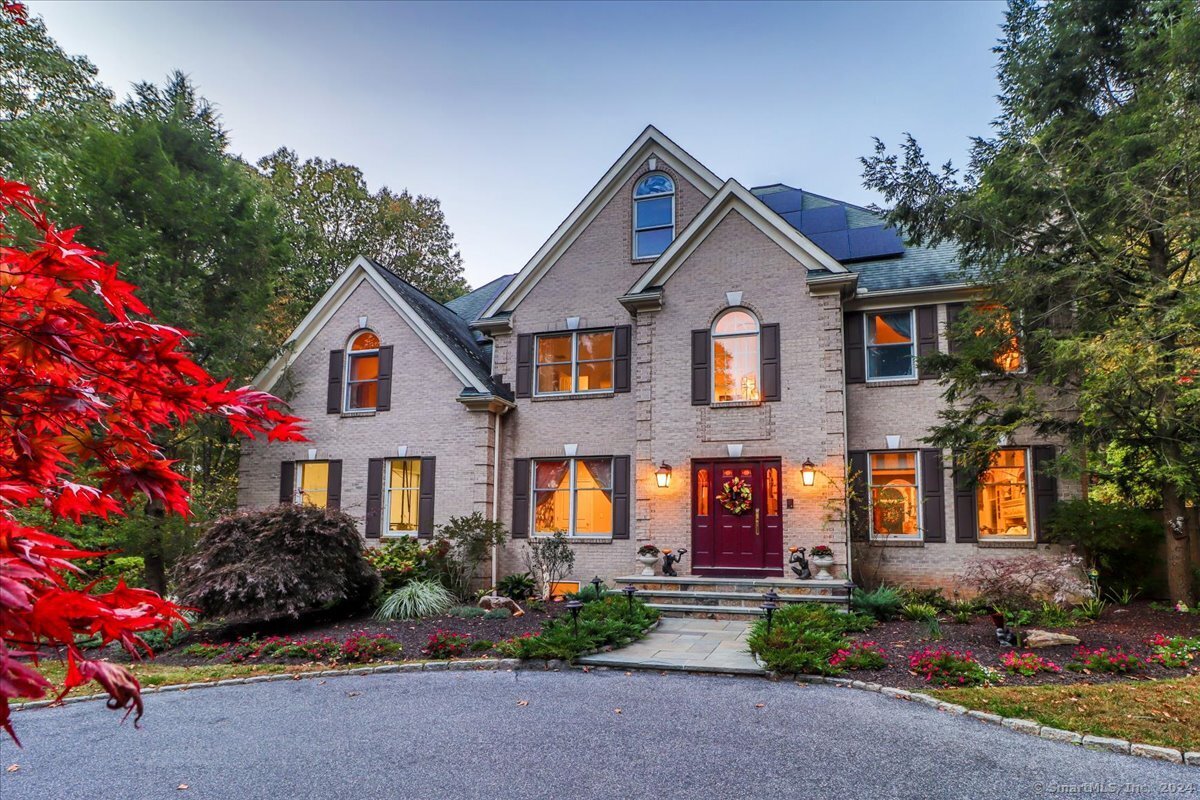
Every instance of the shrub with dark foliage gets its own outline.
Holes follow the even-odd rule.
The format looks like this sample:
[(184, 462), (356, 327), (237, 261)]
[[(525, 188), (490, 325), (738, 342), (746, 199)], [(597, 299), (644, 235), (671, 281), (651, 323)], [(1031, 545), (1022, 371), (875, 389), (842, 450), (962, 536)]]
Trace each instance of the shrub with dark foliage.
[(261, 619), (284, 615), (295, 617), (306, 611), (338, 607), (350, 612), (362, 608), (379, 588), (379, 577), (364, 555), (364, 546), (353, 519), (341, 512), (289, 504), (258, 512), (242, 513), (220, 519), (202, 538), (193, 554), (177, 566), (176, 573), (180, 603), (198, 608), (203, 615), (245, 619)]

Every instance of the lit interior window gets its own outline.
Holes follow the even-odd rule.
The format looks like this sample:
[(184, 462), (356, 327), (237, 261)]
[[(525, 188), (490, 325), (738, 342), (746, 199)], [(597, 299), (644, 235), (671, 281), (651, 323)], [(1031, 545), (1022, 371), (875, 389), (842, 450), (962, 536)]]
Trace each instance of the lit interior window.
[(419, 493), (421, 477), (420, 459), (393, 459), (388, 462), (386, 507), (387, 531), (393, 534), (413, 534), (418, 531), (419, 521)]
[(1006, 449), (995, 452), (990, 467), (980, 477), (977, 490), (979, 536), (984, 537), (1001, 537), (1026, 538), (1030, 536), (1028, 494), (1028, 471), (1026, 467), (1026, 451), (1022, 449)]
[(324, 461), (297, 462), (296, 477), (296, 486), (297, 502), (306, 505), (322, 508), (328, 507), (328, 491), (329, 463)]
[(347, 411), (364, 410), (374, 410), (378, 404), (379, 352), (380, 341), (377, 335), (369, 331), (364, 331), (356, 335), (349, 349), (347, 358), (346, 407)]
[(867, 328), (867, 378), (876, 380), (898, 379), (915, 377), (915, 354), (913, 336), (913, 314), (911, 310), (894, 312), (870, 312), (866, 314)]
[(733, 309), (722, 314), (716, 321), (712, 330), (712, 355), (713, 399), (715, 403), (757, 402), (761, 399), (759, 322), (753, 315), (743, 309)]
[(919, 533), (919, 504), (916, 457), (914, 452), (885, 452), (870, 454), (869, 478), (872, 533), (877, 536), (913, 536)]

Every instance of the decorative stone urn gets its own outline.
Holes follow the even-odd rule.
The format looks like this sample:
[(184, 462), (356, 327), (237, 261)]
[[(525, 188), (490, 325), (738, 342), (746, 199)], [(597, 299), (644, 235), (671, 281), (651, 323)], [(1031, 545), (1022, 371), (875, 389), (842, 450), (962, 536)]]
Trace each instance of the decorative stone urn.
[(658, 555), (647, 554), (637, 556), (637, 560), (643, 565), (642, 576), (654, 576), (655, 572), (654, 567), (657, 563), (659, 559)]
[(810, 563), (817, 571), (813, 577), (817, 580), (834, 580), (834, 576), (828, 570), (834, 566), (834, 558), (832, 554), (824, 555), (810, 554), (809, 559)]

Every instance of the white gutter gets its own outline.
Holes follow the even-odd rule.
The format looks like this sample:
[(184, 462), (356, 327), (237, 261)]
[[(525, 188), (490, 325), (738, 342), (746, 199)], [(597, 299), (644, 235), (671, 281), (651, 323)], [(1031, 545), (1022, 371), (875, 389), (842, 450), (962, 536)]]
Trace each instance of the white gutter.
[[(498, 522), (500, 493), (499, 489), (501, 435), (502, 416), (501, 411), (494, 412), (495, 428), (493, 454), (493, 466), (492, 485), (493, 493), (491, 515), (492, 523)], [(493, 542), (491, 557), (491, 583), (493, 596), (497, 594), (498, 576), (498, 546)]]

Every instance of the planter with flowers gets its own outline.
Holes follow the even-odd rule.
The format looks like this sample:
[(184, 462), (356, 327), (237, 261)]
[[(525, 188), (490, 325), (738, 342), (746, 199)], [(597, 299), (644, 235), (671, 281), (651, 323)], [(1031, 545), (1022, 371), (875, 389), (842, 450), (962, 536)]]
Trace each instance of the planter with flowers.
[(655, 576), (654, 566), (658, 562), (660, 555), (660, 551), (655, 545), (647, 544), (640, 547), (637, 552), (637, 560), (643, 565), (642, 576)]
[(833, 580), (834, 576), (828, 571), (834, 564), (834, 557), (832, 549), (827, 545), (817, 545), (810, 550), (809, 555), (809, 559), (812, 566), (818, 569), (818, 573), (813, 577), (818, 580)]

